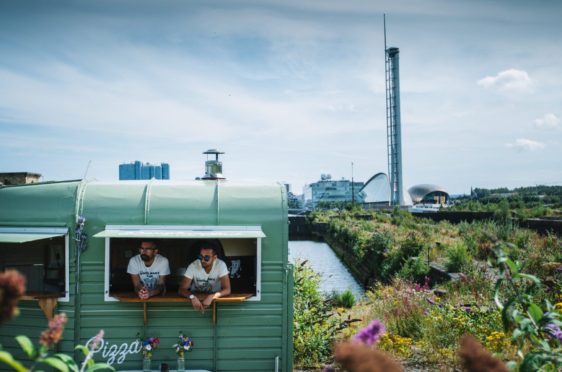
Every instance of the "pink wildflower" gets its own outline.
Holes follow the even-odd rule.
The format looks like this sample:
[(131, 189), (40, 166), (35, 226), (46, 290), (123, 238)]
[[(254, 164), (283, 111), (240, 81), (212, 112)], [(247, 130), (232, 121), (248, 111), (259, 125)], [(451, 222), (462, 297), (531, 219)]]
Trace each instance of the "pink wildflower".
[(56, 315), (49, 323), (49, 328), (41, 333), (39, 343), (48, 348), (55, 344), (59, 342), (62, 336), (64, 330), (64, 326), (67, 322), (67, 318), (65, 313), (61, 313)]
[(25, 293), (25, 287), (26, 281), (25, 277), (15, 270), (8, 270), (0, 274), (0, 323), (10, 319), (17, 313), (17, 304), (19, 300)]
[(93, 339), (89, 346), (90, 350), (95, 351), (100, 345), (103, 339), (104, 335), (104, 330), (100, 330), (96, 336)]

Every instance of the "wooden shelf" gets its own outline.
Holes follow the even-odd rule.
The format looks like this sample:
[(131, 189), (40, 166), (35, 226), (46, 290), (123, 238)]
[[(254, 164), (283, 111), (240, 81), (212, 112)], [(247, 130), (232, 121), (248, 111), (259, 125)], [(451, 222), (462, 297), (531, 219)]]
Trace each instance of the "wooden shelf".
[(49, 321), (54, 317), (54, 310), (58, 302), (58, 298), (65, 295), (61, 293), (40, 293), (28, 292), (22, 296), (21, 300), (33, 301), (37, 301), (41, 309), (44, 313), (46, 317)]
[[(148, 299), (140, 299), (136, 293), (132, 292), (116, 292), (109, 295), (122, 302), (139, 303), (143, 303), (144, 319), (145, 326), (148, 322), (148, 303), (185, 303), (191, 305), (189, 300), (176, 294), (167, 293), (162, 295), (154, 296)], [(224, 303), (243, 302), (255, 295), (252, 293), (232, 293), (228, 295), (217, 299), (212, 302), (213, 314), (213, 324), (217, 323), (216, 308), (218, 303)], [(196, 295), (201, 302), (208, 294), (202, 293), (197, 293)]]

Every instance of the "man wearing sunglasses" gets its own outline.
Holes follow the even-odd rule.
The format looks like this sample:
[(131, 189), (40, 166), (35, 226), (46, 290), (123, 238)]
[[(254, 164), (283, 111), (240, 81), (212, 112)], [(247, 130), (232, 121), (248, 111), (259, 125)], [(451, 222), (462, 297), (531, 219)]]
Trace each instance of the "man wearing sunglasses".
[(159, 294), (165, 290), (165, 281), (170, 272), (168, 259), (163, 256), (158, 254), (158, 249), (155, 241), (142, 241), (139, 247), (139, 254), (130, 258), (127, 271), (130, 274), (134, 289), (140, 299), (146, 299)]
[[(193, 247), (199, 251), (199, 257), (188, 266), (179, 288), (179, 295), (189, 299), (194, 309), (202, 311), (212, 303), (212, 301), (222, 296), (227, 295), (231, 293), (229, 274), (226, 263), (217, 257), (218, 243), (213, 241), (199, 241)], [(198, 293), (204, 294), (199, 297), (194, 294)]]

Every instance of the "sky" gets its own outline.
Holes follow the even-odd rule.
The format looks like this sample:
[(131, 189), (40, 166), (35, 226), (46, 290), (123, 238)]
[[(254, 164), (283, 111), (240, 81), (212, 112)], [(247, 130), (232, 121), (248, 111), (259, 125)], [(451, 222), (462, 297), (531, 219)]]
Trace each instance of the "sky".
[(225, 177), (232, 181), (255, 183), (288, 182), (296, 194), (323, 174), (365, 182), (375, 173), (387, 171), (383, 13), (387, 22), (387, 46), (399, 47), (404, 190), (422, 183), (438, 184), (453, 194), (468, 193), (471, 187), (512, 187), (538, 185), (562, 185), (562, 1), (479, 0), (419, 0), (347, 1), (257, 0), (148, 1), (144, 0), (48, 1), (5, 0), (0, 3), (0, 172), (31, 172), (43, 174), (43, 181), (74, 179), (118, 180), (118, 164), (138, 160), (155, 164), (168, 162), (173, 180), (191, 180), (204, 174), (205, 149), (216, 148), (226, 153), (222, 158)]

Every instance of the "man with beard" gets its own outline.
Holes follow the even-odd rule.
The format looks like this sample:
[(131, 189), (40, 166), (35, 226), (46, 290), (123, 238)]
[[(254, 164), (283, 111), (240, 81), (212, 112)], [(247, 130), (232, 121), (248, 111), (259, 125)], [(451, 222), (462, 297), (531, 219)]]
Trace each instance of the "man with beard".
[[(198, 259), (191, 263), (188, 267), (185, 273), (178, 292), (180, 296), (188, 298), (195, 310), (203, 311), (205, 307), (207, 307), (216, 299), (231, 293), (229, 272), (225, 262), (218, 258), (217, 254), (219, 247), (217, 242), (210, 240), (203, 240), (196, 243), (193, 248), (199, 252)], [(201, 293), (199, 297), (193, 293)]]
[(158, 249), (154, 241), (143, 240), (139, 248), (141, 253), (129, 259), (127, 271), (131, 276), (132, 281), (134, 288), (140, 299), (146, 299), (159, 294), (165, 290), (165, 284), (166, 276), (170, 274), (170, 269), (168, 259), (163, 256), (158, 254)]

